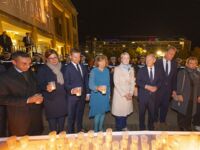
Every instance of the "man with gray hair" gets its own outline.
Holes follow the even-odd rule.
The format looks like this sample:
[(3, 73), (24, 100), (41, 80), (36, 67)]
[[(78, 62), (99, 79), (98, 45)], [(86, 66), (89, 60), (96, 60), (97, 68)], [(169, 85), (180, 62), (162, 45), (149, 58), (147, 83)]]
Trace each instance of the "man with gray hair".
[(146, 66), (142, 68), (140, 68), (137, 74), (136, 82), (138, 86), (138, 90), (139, 108), (139, 126), (140, 130), (146, 130), (145, 119), (145, 113), (147, 109), (148, 111), (148, 130), (154, 130), (154, 124), (153, 126), (154, 120), (154, 116), (155, 104), (156, 96), (157, 92), (161, 85), (162, 80), (160, 72), (158, 68), (154, 65), (156, 61), (156, 59), (154, 55), (153, 54), (149, 54), (146, 58)]

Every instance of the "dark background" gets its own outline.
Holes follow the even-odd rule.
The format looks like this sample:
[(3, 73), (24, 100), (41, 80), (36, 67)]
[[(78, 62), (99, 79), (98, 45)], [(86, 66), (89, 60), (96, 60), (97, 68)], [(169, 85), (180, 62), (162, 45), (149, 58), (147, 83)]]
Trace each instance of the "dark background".
[(78, 17), (79, 33), (79, 38), (80, 42), (84, 42), (87, 36), (107, 37), (126, 36), (155, 36), (167, 38), (174, 37), (184, 37), (192, 41), (192, 46), (200, 46), (200, 0), (72, 0), (79, 13)]

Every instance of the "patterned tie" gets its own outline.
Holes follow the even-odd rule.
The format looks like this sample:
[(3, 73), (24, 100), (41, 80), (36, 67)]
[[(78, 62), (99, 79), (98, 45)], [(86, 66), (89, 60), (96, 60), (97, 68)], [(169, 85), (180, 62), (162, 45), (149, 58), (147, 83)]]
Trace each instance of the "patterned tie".
[(168, 65), (168, 61), (166, 61), (166, 65), (165, 70), (166, 76), (168, 76), (168, 69), (169, 71)]

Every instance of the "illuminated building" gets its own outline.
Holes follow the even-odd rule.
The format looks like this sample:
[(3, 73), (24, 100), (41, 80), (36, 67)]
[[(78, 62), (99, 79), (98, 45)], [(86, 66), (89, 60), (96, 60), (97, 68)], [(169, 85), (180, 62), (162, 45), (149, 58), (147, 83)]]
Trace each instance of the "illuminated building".
[(145, 37), (142, 36), (138, 37), (130, 37), (126, 38), (126, 37), (113, 38), (107, 39), (109, 38), (103, 39), (101, 39), (93, 38), (86, 41), (86, 46), (85, 50), (98, 54), (105, 53), (106, 51), (110, 51), (109, 55), (110, 54), (114, 55), (118, 52), (116, 51), (135, 51), (139, 50), (143, 52), (144, 54), (147, 53), (154, 53), (160, 56), (162, 56), (164, 51), (165, 51), (168, 46), (174, 46), (177, 48), (178, 52), (183, 52), (189, 53), (191, 49), (191, 41), (184, 38), (169, 38), (171, 39), (144, 36)]
[(42, 53), (48, 48), (52, 48), (56, 49), (59, 55), (64, 55), (69, 52), (71, 48), (78, 47), (78, 37), (77, 16), (78, 12), (70, 0), (0, 0), (0, 33), (3, 31), (7, 31), (8, 35), (12, 38), (13, 46), (14, 50), (19, 49), (25, 49), (22, 39), (25, 35), (26, 32), (30, 32), (32, 34), (32, 38), (35, 44), (33, 51), (38, 51), (36, 52)]

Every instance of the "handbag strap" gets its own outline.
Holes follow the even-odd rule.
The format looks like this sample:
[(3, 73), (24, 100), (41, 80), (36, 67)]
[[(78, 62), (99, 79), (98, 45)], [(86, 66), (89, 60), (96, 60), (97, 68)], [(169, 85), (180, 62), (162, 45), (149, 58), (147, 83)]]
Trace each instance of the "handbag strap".
[(181, 89), (181, 94), (183, 91), (183, 87), (184, 89), (186, 75), (185, 74), (185, 70), (184, 72), (183, 79)]

